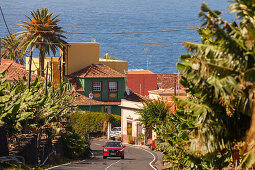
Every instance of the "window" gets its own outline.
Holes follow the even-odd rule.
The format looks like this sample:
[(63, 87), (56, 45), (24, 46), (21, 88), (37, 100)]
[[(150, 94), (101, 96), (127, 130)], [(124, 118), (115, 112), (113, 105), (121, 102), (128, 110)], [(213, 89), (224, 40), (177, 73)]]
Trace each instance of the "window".
[(105, 112), (107, 113), (111, 113), (112, 109), (111, 106), (105, 106)]
[(117, 92), (118, 88), (118, 84), (117, 81), (111, 81), (113, 82), (109, 82), (109, 92)]
[(93, 87), (93, 92), (101, 92), (102, 88), (102, 82), (98, 81), (94, 81), (96, 82), (93, 82), (93, 86), (92, 89)]

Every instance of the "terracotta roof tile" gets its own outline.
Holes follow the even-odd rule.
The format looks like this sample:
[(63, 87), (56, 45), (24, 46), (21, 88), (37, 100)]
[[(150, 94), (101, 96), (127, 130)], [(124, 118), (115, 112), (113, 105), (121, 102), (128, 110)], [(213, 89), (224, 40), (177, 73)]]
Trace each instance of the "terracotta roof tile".
[(70, 76), (72, 77), (89, 78), (123, 78), (126, 76), (118, 72), (103, 64), (93, 64), (76, 72), (71, 74)]
[[(19, 64), (13, 61), (6, 59), (2, 59), (1, 62), (2, 62), (0, 66), (0, 72), (5, 71), (6, 71), (5, 76), (6, 77), (8, 81), (12, 81), (22, 79), (24, 75), (28, 80), (29, 73), (25, 68), (25, 66)], [(31, 76), (32, 79), (35, 79), (36, 77), (36, 75), (32, 73)]]
[(148, 70), (144, 70), (134, 69), (129, 69), (128, 72), (128, 74), (156, 74)]
[(83, 91), (84, 93), (84, 90), (76, 78), (72, 77), (68, 77), (67, 75), (67, 77), (72, 86), (75, 90), (75, 91), (82, 92)]
[(91, 102), (89, 98), (85, 96), (80, 94), (77, 92), (73, 91), (69, 91), (68, 94), (73, 96), (74, 97), (72, 101), (72, 104), (75, 105), (81, 106), (83, 105), (87, 106), (92, 105), (119, 105), (122, 103), (120, 102), (109, 102), (99, 101), (91, 99)]
[[(176, 73), (172, 73), (174, 74), (157, 74), (157, 83), (158, 89), (167, 89), (174, 88), (175, 86), (175, 80), (177, 84), (178, 78), (178, 74)], [(181, 84), (180, 85), (182, 88)], [(180, 76), (182, 76), (181, 74)]]
[(126, 91), (124, 94), (125, 97), (123, 98), (129, 101), (141, 102), (142, 101), (148, 99), (146, 98), (145, 97), (130, 90), (129, 94), (128, 96)]

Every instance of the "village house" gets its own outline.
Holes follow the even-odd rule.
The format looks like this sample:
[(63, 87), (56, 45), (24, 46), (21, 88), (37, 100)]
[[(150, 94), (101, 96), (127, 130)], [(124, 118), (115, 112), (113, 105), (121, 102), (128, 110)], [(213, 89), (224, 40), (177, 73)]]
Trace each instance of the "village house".
[[(86, 42), (82, 43), (68, 43), (60, 52), (60, 57), (45, 57), (45, 69), (44, 71), (46, 75), (47, 68), (49, 68), (47, 77), (51, 78), (55, 85), (58, 85), (60, 80), (68, 83), (71, 91), (69, 94), (74, 96), (73, 103), (74, 105), (78, 105), (79, 108), (85, 111), (102, 112), (106, 112), (120, 115), (120, 107), (119, 107), (121, 99), (124, 98), (124, 93), (126, 85), (126, 78), (125, 74), (128, 69), (128, 62), (115, 59), (103, 59), (99, 57), (100, 44), (96, 42)], [(32, 71), (36, 73), (39, 66), (39, 61), (38, 57), (33, 57), (32, 67)], [(26, 69), (28, 70), (28, 63), (29, 57), (26, 60), (27, 65)]]
[(148, 70), (138, 69), (129, 69), (128, 72), (128, 85), (129, 89), (130, 89), (134, 92), (143, 96), (147, 96), (149, 95), (148, 91), (152, 90), (156, 90), (157, 88), (157, 74), (154, 73)]
[[(1, 59), (0, 72), (5, 72), (5, 77), (7, 81), (12, 81), (23, 80), (24, 75), (27, 80), (29, 76), (29, 73), (26, 69), (26, 67), (13, 61), (9, 59)], [(31, 75), (31, 79), (34, 80), (37, 76), (33, 73)]]
[(120, 100), (124, 98), (125, 82), (125, 75), (118, 72), (103, 64), (93, 64), (77, 72), (73, 73), (68, 76), (66, 76), (68, 79), (70, 87), (69, 88), (75, 91), (81, 95), (81, 96), (75, 99), (74, 100), (81, 110), (86, 110), (96, 112), (105, 112), (120, 115), (121, 111), (119, 106), (120, 104)]
[[(142, 102), (145, 100), (161, 100), (165, 102), (170, 107), (168, 111), (174, 113), (176, 109), (176, 106), (173, 100), (173, 96), (177, 96), (181, 98), (186, 98), (187, 95), (185, 89), (183, 89), (181, 85), (178, 85), (178, 80), (180, 75), (176, 74), (155, 74), (150, 71), (146, 70), (140, 70), (137, 69), (133, 70), (129, 70), (128, 75), (128, 84), (130, 89), (130, 93), (125, 95), (125, 98), (121, 100), (121, 122), (122, 138), (123, 142), (129, 143), (133, 143), (139, 145), (145, 144), (150, 145), (152, 141), (156, 139), (156, 133), (150, 129), (145, 130), (142, 126), (141, 122), (139, 120), (140, 116), (137, 112), (140, 108), (141, 110), (143, 106)], [(149, 136), (141, 135), (145, 133)], [(136, 92), (131, 91), (135, 90)], [(143, 138), (140, 137), (143, 136)]]

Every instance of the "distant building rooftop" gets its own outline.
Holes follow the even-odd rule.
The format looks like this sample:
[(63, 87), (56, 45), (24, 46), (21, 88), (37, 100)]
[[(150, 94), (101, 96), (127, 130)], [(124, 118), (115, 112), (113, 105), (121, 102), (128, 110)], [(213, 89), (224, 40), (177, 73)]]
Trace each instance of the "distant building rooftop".
[[(6, 71), (5, 76), (8, 81), (12, 81), (16, 80), (23, 79), (24, 75), (28, 80), (29, 75), (29, 71), (26, 70), (26, 67), (13, 61), (9, 59), (1, 59), (0, 72), (5, 71)], [(31, 73), (31, 79), (35, 79), (37, 76), (33, 73)]]
[(128, 72), (128, 74), (156, 74), (150, 71), (150, 70), (136, 69), (129, 69)]
[(89, 78), (125, 78), (125, 75), (118, 72), (107, 66), (103, 64), (92, 64), (80, 70), (69, 75), (69, 77)]
[(92, 99), (88, 99), (90, 98), (85, 96), (81, 94), (80, 94), (77, 92), (73, 91), (69, 91), (68, 94), (72, 96), (73, 96), (72, 103), (74, 105), (82, 106), (97, 105), (119, 105), (122, 103), (120, 102), (109, 102), (99, 101)]

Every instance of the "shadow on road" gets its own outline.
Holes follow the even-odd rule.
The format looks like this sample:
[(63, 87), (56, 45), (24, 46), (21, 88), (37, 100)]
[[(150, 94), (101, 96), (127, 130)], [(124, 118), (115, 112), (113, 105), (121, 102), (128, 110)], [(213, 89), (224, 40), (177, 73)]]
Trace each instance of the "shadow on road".
[(103, 151), (101, 150), (92, 150), (92, 151), (94, 155), (95, 156), (99, 156), (103, 155)]

